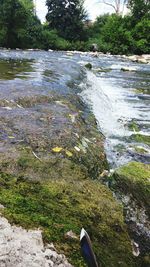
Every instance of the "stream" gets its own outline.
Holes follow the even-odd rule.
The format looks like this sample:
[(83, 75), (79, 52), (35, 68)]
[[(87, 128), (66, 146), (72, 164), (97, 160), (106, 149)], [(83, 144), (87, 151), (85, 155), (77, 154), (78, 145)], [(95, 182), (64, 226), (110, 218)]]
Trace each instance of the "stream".
[[(109, 56), (101, 55), (98, 59), (88, 54), (54, 52), (32, 51), (16, 51), (0, 50), (0, 100), (15, 101), (16, 98), (34, 95), (48, 95), (52, 92), (56, 92), (64, 96), (70, 94), (70, 95), (79, 94), (84, 102), (88, 105), (94, 114), (99, 128), (106, 138), (105, 147), (107, 158), (111, 168), (118, 167), (133, 160), (150, 164), (150, 74), (150, 66), (145, 64), (137, 64), (117, 56)], [(93, 67), (91, 71), (86, 69), (84, 65), (90, 62)], [(123, 71), (122, 68), (130, 67), (133, 71)], [(5, 112), (3, 108), (0, 110), (2, 116)]]
[[(75, 96), (79, 95), (85, 105), (94, 115), (96, 119), (99, 131), (105, 136), (105, 150), (110, 169), (114, 169), (132, 161), (138, 161), (146, 164), (150, 164), (150, 64), (144, 64), (134, 63), (120, 56), (102, 55), (95, 57), (89, 53), (53, 52), (36, 51), (8, 50), (0, 50), (0, 115), (1, 119), (0, 138), (0, 152), (5, 153), (9, 152), (9, 146), (23, 142), (27, 142), (27, 136), (30, 135), (34, 138), (34, 133), (38, 134), (41, 139), (46, 136), (48, 140), (52, 137), (48, 129), (41, 128), (40, 114), (44, 115), (45, 109), (48, 115), (47, 119), (51, 122), (50, 111), (44, 105), (40, 105), (40, 98), (45, 97), (49, 98), (53, 96), (56, 104), (60, 104), (60, 110), (56, 110), (55, 104), (53, 112), (56, 116), (54, 124), (56, 132), (59, 131), (59, 122), (60, 118), (56, 114), (62, 112), (63, 106), (57, 97), (60, 96), (75, 100)], [(22, 108), (22, 98), (25, 106), (27, 100), (30, 107), (30, 97), (33, 102), (39, 96), (39, 104), (34, 106), (34, 102), (32, 104), (34, 108)], [(143, 227), (145, 219), (141, 219), (142, 231), (146, 231), (146, 239), (148, 236), (147, 246), (149, 246), (149, 230)], [(89, 63), (93, 66), (91, 70), (84, 66)], [(129, 66), (131, 71), (126, 71)], [(142, 212), (141, 218), (145, 218), (143, 214)], [(70, 119), (74, 120), (74, 116)]]

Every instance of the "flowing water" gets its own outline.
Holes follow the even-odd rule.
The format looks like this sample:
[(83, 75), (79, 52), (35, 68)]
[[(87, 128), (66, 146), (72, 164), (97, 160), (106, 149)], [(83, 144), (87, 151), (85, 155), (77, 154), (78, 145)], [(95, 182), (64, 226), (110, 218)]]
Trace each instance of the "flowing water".
[[(111, 167), (116, 167), (133, 160), (140, 161), (146, 163), (150, 163), (150, 65), (133, 63), (118, 56), (101, 56), (95, 59), (92, 55), (86, 54), (54, 52), (30, 51), (16, 51), (0, 50), (0, 101), (13, 102), (17, 99), (25, 96), (42, 95), (49, 95), (51, 92), (60, 94), (64, 96), (69, 94), (70, 95), (80, 94), (81, 98), (88, 106), (94, 114), (99, 128), (106, 138), (105, 146), (107, 157)], [(0, 108), (1, 116), (7, 115), (11, 117), (13, 112), (8, 114), (9, 107)], [(84, 65), (89, 62), (94, 66), (91, 71), (87, 70)], [(133, 71), (122, 71), (122, 68), (130, 65)], [(18, 108), (15, 112), (27, 112)], [(1, 138), (4, 138), (4, 132), (1, 130)]]
[[(54, 52), (32, 51), (18, 51), (0, 50), (0, 152), (2, 152), (2, 156), (11, 157), (9, 152), (13, 145), (20, 145), (23, 141), (26, 145), (31, 139), (33, 146), (37, 146), (35, 140), (44, 145), (48, 143), (51, 138), (56, 136), (60, 129), (64, 124), (71, 127), (66, 121), (64, 114), (66, 107), (60, 100), (65, 98), (75, 102), (78, 94), (83, 101), (79, 104), (79, 111), (82, 105), (84, 109), (91, 110), (95, 116), (99, 130), (105, 137), (105, 151), (111, 168), (115, 168), (131, 161), (139, 161), (149, 164), (150, 158), (150, 65), (133, 63), (118, 56), (107, 56), (101, 55), (98, 59), (89, 54), (77, 53)], [(149, 230), (145, 226), (147, 223), (145, 215), (145, 211), (142, 211), (140, 217), (140, 229), (136, 226), (134, 236), (138, 235), (138, 232), (142, 233), (141, 244), (145, 252), (149, 246)], [(88, 70), (85, 66), (89, 62), (93, 66), (92, 70)], [(131, 66), (133, 71), (123, 71), (122, 68)], [(134, 216), (132, 208), (130, 217)], [(66, 128), (63, 132), (66, 138)], [(44, 124), (45, 119), (49, 124)], [(51, 97), (53, 101), (49, 104)], [(131, 217), (127, 221), (132, 221)], [(70, 119), (74, 120), (74, 116)]]

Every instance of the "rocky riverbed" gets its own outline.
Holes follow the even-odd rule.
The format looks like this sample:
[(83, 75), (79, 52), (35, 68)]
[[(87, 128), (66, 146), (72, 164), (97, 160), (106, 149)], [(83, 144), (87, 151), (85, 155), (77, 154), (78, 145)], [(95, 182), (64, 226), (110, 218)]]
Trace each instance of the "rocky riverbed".
[[(92, 242), (99, 264), (112, 267), (120, 266), (125, 267), (148, 266), (148, 254), (144, 252), (139, 254), (135, 253), (135, 237), (126, 225), (123, 214), (123, 207), (109, 187), (101, 182), (109, 170), (109, 166), (104, 148), (105, 138), (99, 129), (99, 124), (89, 106), (84, 100), (82, 92), (87, 70), (81, 64), (77, 63), (66, 54), (45, 52), (26, 52), (1, 51), (0, 69), (4, 71), (0, 75), (0, 141), (0, 202), (5, 208), (1, 210), (1, 243), (8, 252), (9, 246), (13, 247), (15, 242), (17, 244), (9, 255), (5, 259), (0, 254), (0, 262), (9, 267), (9, 262), (22, 267), (33, 261), (37, 267), (42, 265), (49, 266), (70, 266), (64, 257), (58, 255), (55, 251), (60, 254), (64, 254), (72, 265), (80, 267), (85, 265), (80, 252), (79, 237), (80, 231), (83, 226), (91, 237)], [(122, 182), (114, 176), (108, 180), (117, 181), (113, 189), (115, 193), (123, 193), (124, 184), (131, 185), (136, 173), (127, 180), (120, 178)], [(145, 187), (145, 182), (149, 184), (149, 170), (145, 172), (146, 177), (143, 185), (145, 196), (144, 202), (136, 197), (140, 206), (147, 202), (149, 192)], [(32, 248), (29, 257), (24, 257), (25, 263), (20, 259), (29, 252), (24, 246), (24, 240), (30, 243), (31, 236), (35, 236), (30, 244), (36, 251), (34, 255)], [(56, 248), (53, 253), (56, 257), (52, 258), (47, 244), (52, 242)], [(72, 231), (77, 238), (68, 238), (67, 232)], [(4, 234), (9, 229), (11, 242)], [(140, 193), (142, 184), (138, 179), (137, 184)], [(16, 257), (16, 253), (20, 253), (18, 263)], [(19, 234), (21, 243), (17, 242)], [(38, 266), (37, 260), (41, 256)], [(42, 243), (41, 232), (44, 244)], [(20, 249), (22, 245), (24, 249)]]
[(31, 230), (27, 231), (20, 227), (11, 226), (5, 218), (0, 217), (0, 267), (21, 267), (19, 266), (27, 267), (54, 267), (52, 266), (61, 267), (71, 267), (72, 265), (68, 263), (67, 259), (64, 255), (60, 255), (57, 253), (53, 244), (47, 244), (47, 246), (44, 246), (42, 238), (41, 230)]

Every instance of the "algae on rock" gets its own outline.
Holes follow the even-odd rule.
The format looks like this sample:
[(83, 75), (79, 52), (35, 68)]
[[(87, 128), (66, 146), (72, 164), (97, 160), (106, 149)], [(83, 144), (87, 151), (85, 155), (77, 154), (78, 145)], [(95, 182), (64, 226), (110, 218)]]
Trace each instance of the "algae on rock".
[(69, 240), (65, 238), (65, 234), (71, 229), (78, 236), (82, 227), (83, 227), (87, 230), (91, 237), (94, 249), (99, 263), (103, 266), (117, 267), (115, 266), (132, 267), (137, 266), (132, 253), (130, 240), (128, 236), (122, 213), (122, 208), (116, 202), (108, 188), (102, 185), (97, 181), (93, 181), (88, 178), (84, 180), (78, 178), (74, 180), (69, 181), (61, 179), (55, 180), (50, 180), (46, 182), (34, 182), (24, 178), (21, 176), (14, 176), (1, 173), (0, 176), (0, 201), (5, 207), (2, 214), (12, 223), (28, 228), (40, 228), (43, 232), (43, 237), (45, 242), (53, 242), (57, 248), (59, 253), (64, 253), (75, 266), (84, 266), (82, 258), (80, 254), (79, 240)]
[(146, 209), (149, 215), (150, 215), (150, 166), (142, 163), (136, 162), (132, 162), (122, 167), (121, 167), (115, 171), (115, 173), (113, 177), (113, 187), (117, 190), (119, 190), (126, 194), (131, 194), (136, 201), (140, 206), (144, 206)]
[[(18, 96), (11, 106), (14, 112), (8, 113), (4, 108), (0, 124), (2, 131), (1, 139), (0, 176), (0, 203), (4, 205), (3, 215), (12, 223), (23, 226), (28, 229), (40, 228), (43, 232), (43, 237), (45, 242), (53, 242), (57, 248), (58, 252), (63, 252), (74, 265), (79, 267), (84, 266), (83, 260), (80, 254), (79, 240), (71, 240), (65, 239), (65, 234), (71, 230), (78, 236), (82, 227), (84, 227), (90, 235), (97, 258), (103, 267), (114, 267), (118, 266), (127, 267), (133, 267), (138, 266), (135, 259), (132, 254), (131, 244), (123, 217), (122, 207), (117, 203), (109, 189), (99, 183), (96, 179), (104, 170), (108, 169), (108, 165), (104, 151), (104, 136), (98, 132), (96, 121), (93, 115), (83, 103), (78, 96), (69, 94), (64, 97), (51, 92), (50, 95), (31, 94), (30, 92), (29, 96)], [(8, 104), (4, 102), (2, 106)]]

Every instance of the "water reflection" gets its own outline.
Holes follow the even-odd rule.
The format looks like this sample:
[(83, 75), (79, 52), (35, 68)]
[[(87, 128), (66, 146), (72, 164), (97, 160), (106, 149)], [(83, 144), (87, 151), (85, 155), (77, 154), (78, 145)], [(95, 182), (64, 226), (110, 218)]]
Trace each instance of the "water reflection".
[(33, 61), (25, 60), (11, 60), (13, 59), (3, 60), (1, 58), (0, 63), (0, 80), (12, 80), (16, 78), (22, 79), (26, 79), (27, 75), (31, 72), (33, 71), (33, 66), (32, 68)]

